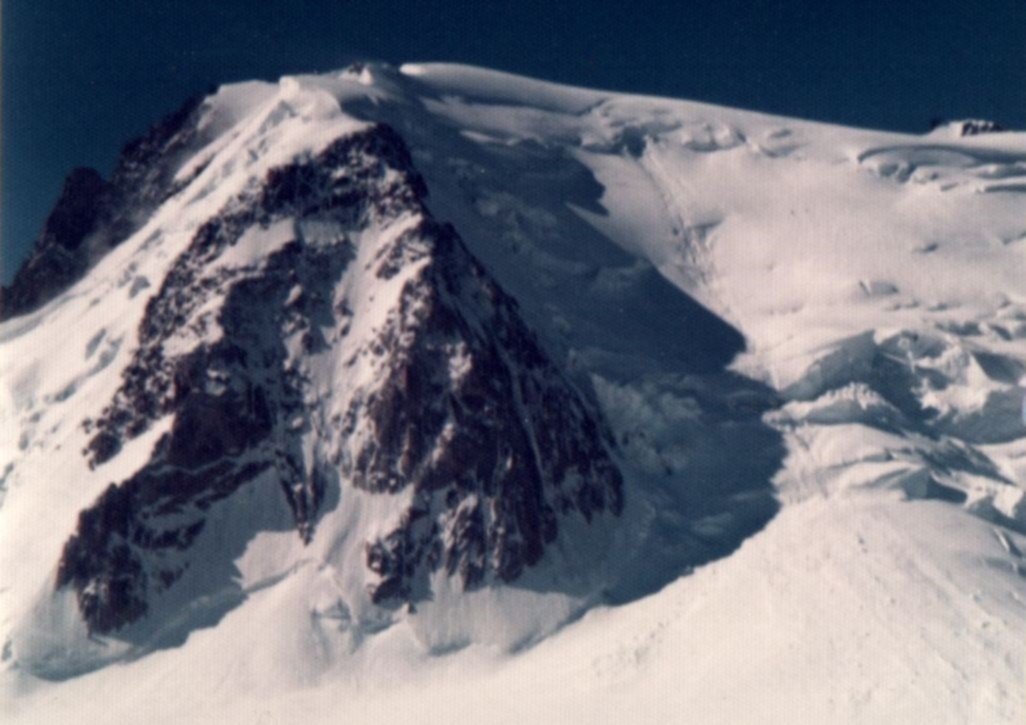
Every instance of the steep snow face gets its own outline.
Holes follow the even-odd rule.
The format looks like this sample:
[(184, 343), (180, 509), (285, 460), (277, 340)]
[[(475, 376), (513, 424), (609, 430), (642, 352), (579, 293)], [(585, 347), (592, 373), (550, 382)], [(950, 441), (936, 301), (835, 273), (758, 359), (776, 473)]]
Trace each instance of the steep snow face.
[[(172, 721), (225, 718), (246, 697), (252, 718), (326, 720), (341, 700), (359, 720), (387, 706), (401, 720), (538, 719), (557, 711), (585, 723), (615, 713), (657, 720), (692, 711), (701, 722), (793, 721), (796, 710), (816, 721), (1011, 721), (1023, 717), (1023, 682), (1026, 432), (1022, 412), (1026, 365), (1026, 136), (1016, 133), (901, 135), (846, 129), (685, 102), (579, 90), (457, 65), (362, 66), (333, 74), (225, 87), (199, 106), (196, 144), (176, 160), (169, 195), (81, 281), (38, 311), (1, 326), (0, 628), (11, 717), (64, 716), (97, 692), (139, 692), (114, 715), (125, 722), (150, 714), (147, 692), (187, 679), (191, 694), (162, 715)], [(130, 664), (44, 685), (119, 658), (147, 655)], [(589, 608), (593, 611), (529, 651), (511, 655)]]

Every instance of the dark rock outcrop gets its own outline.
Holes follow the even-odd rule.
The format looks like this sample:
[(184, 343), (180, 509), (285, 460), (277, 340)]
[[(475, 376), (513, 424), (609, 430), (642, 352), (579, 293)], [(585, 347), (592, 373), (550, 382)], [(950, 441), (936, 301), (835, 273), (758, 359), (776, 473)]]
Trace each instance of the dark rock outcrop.
[[(547, 545), (556, 540), (559, 516), (575, 513), (588, 520), (601, 511), (619, 512), (622, 506), (622, 482), (604, 447), (604, 434), (594, 415), (544, 353), (519, 316), (516, 303), (490, 279), (449, 227), (430, 221), (410, 233), (413, 250), (428, 241), (430, 262), (404, 286), (399, 306), (370, 348), (384, 357), (382, 382), (355, 399), (343, 423), (343, 435), (351, 440), (353, 484), (371, 491), (394, 493), (411, 486), (416, 493), (415, 502), (397, 528), (367, 546), (367, 566), (383, 578), (372, 590), (375, 601), (417, 599), (428, 587), (423, 575), (441, 566), (470, 588), (491, 577), (510, 582), (540, 560)], [(365, 436), (357, 435), (360, 426), (368, 426)]]
[(959, 136), (964, 137), (1003, 132), (1007, 130), (1005, 126), (997, 122), (984, 119), (972, 119), (956, 120), (950, 121), (939, 117), (931, 120), (930, 128), (933, 130), (942, 127), (952, 127)]
[(47, 219), (31, 254), (17, 272), (10, 286), (0, 290), (0, 317), (6, 318), (29, 311), (50, 299), (82, 276), (88, 267), (88, 250), (84, 248), (87, 238), (96, 231), (108, 193), (108, 184), (96, 170), (89, 168), (77, 168), (69, 175), (64, 184), (55, 207)]
[(994, 121), (973, 119), (958, 122), (961, 137), (963, 137), (1002, 132), (1006, 130), (1004, 126)]

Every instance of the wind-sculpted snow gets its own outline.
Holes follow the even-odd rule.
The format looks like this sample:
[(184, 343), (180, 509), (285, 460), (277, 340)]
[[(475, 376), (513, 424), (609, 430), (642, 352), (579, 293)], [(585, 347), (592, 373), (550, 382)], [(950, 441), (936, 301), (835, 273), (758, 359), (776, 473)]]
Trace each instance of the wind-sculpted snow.
[[(1003, 343), (1010, 337), (1006, 326), (996, 321), (987, 332), (978, 325), (948, 326), (929, 332), (904, 331), (885, 337), (869, 332), (839, 341), (834, 348), (817, 359), (801, 378), (784, 391), (793, 400), (771, 416), (774, 421), (823, 455), (820, 484), (829, 488), (873, 488), (899, 491), (909, 499), (937, 499), (961, 505), (985, 519), (1026, 534), (1026, 502), (1020, 485), (989, 452), (1022, 439), (1024, 423), (1019, 414), (1025, 396), (1019, 383), (1026, 373), (1026, 365), (1020, 357), (992, 352), (986, 342)], [(837, 448), (836, 442), (864, 427), (879, 433), (865, 437), (857, 454)]]
[(880, 177), (891, 179), (897, 182), (934, 186), (945, 193), (965, 185), (978, 193), (1023, 192), (1025, 185), (1023, 179), (1026, 175), (1026, 155), (986, 149), (970, 149), (941, 144), (920, 144), (913, 146), (902, 146), (874, 149), (861, 155), (859, 159), (861, 165)]

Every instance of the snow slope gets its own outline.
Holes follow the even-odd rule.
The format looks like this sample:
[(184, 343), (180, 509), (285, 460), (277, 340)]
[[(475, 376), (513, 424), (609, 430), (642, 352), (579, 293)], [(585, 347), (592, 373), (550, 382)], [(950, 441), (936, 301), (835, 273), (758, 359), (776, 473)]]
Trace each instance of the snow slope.
[[(177, 171), (183, 188), (77, 284), (41, 310), (0, 325), (0, 638), (3, 642), (0, 702), (5, 721), (205, 722), (453, 721), (540, 722), (1021, 722), (1026, 713), (1026, 428), (1022, 418), (1026, 359), (1026, 133), (956, 137), (944, 129), (919, 137), (836, 127), (686, 102), (574, 89), (464, 66), (360, 66), (340, 73), (224, 87), (209, 102), (203, 143)], [(355, 596), (345, 537), (393, 511), (391, 503), (333, 510), (328, 537), (308, 548), (282, 527), (283, 505), (257, 493), (231, 515), (266, 524), (236, 561), (237, 585), (229, 607), (188, 610), (177, 646), (87, 635), (67, 590), (54, 595), (55, 568), (78, 516), (111, 482), (132, 476), (172, 421), (162, 418), (105, 466), (85, 466), (83, 418), (98, 416), (130, 362), (147, 303), (200, 226), (270, 168), (310, 156), (374, 123), (388, 123), (403, 138), (428, 189), (426, 204), (435, 218), (452, 224), (469, 250), (511, 296), (553, 360), (591, 392), (610, 427), (625, 480), (625, 515), (591, 557), (551, 556), (528, 583), (446, 592), (421, 610), (381, 613), (339, 605)], [(226, 265), (253, 264), (283, 241), (272, 233), (232, 247)]]

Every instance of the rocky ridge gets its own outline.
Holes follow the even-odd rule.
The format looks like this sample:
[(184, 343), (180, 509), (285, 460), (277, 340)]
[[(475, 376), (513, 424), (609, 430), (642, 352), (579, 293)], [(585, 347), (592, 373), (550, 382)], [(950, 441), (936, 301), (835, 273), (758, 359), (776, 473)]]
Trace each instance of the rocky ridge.
[(65, 181), (53, 210), (47, 218), (30, 254), (19, 268), (10, 285), (0, 289), (0, 320), (31, 312), (55, 297), (84, 276), (97, 260), (139, 228), (159, 205), (186, 185), (188, 180), (172, 181), (188, 150), (203, 141), (199, 123), (203, 110), (203, 95), (197, 95), (149, 129), (145, 134), (126, 145), (109, 180), (104, 179), (97, 170), (85, 167), (73, 169)]

